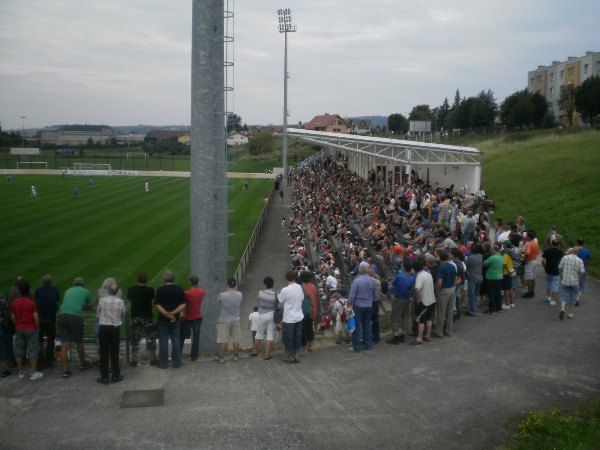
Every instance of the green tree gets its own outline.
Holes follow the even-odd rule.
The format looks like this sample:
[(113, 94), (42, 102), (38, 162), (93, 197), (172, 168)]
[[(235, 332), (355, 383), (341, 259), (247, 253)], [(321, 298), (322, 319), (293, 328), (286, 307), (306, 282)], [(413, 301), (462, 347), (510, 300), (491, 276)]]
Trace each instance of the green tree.
[(450, 111), (450, 107), (449, 102), (447, 96), (440, 107), (434, 108), (434, 113), (436, 113), (436, 131), (444, 127), (444, 124), (448, 115)]
[(230, 132), (239, 132), (243, 129), (242, 124), (242, 120), (240, 116), (234, 113), (233, 114), (229, 114), (227, 117), (227, 131)]
[(431, 121), (433, 118), (433, 114), (431, 110), (429, 105), (423, 104), (425, 105), (418, 105), (413, 108), (409, 115), (409, 121)]
[(500, 119), (503, 125), (511, 129), (527, 127), (533, 126), (535, 129), (545, 126), (552, 126), (553, 120), (549, 115), (547, 103), (545, 97), (539, 93), (531, 93), (526, 89), (516, 92), (507, 97), (502, 103), (500, 107)]
[(594, 127), (600, 114), (600, 75), (595, 75), (585, 80), (577, 89), (575, 95), (575, 107), (578, 113), (580, 113), (584, 122)]
[(409, 123), (406, 117), (399, 113), (393, 113), (388, 118), (388, 124), (387, 129), (395, 134), (400, 135), (404, 134), (408, 131), (409, 127)]
[(256, 155), (273, 151), (275, 145), (274, 142), (274, 138), (272, 134), (265, 131), (261, 131), (254, 136), (250, 138), (248, 145), (248, 149), (251, 155)]
[[(544, 96), (540, 92), (536, 92), (530, 95), (530, 101), (532, 108), (532, 121), (534, 128), (538, 129), (543, 127), (548, 121), (550, 119), (547, 102)], [(553, 124), (553, 119), (548, 122)]]
[(482, 90), (474, 99), (469, 114), (469, 128), (483, 131), (493, 129), (493, 123), (498, 113), (498, 106), (495, 99), (494, 94), (491, 90), (484, 91)]
[(565, 85), (561, 86), (560, 95), (558, 101), (559, 108), (564, 111), (567, 118), (569, 128), (573, 125), (573, 115), (575, 111), (575, 94), (577, 89), (572, 82)]
[(462, 100), (461, 99), (460, 93), (458, 89), (457, 89), (455, 93), (455, 95), (452, 107), (451, 109), (453, 110), (459, 107), (460, 104)]

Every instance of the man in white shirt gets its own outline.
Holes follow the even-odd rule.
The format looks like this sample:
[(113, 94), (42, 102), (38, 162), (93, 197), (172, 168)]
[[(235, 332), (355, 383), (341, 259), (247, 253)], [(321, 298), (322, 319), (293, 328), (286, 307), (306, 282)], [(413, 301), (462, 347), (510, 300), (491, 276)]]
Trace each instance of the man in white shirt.
[(302, 305), (304, 298), (304, 293), (301, 286), (296, 283), (296, 273), (292, 270), (288, 270), (285, 275), (288, 285), (282, 289), (278, 296), (279, 303), (282, 304), (284, 309), (282, 323), (282, 336), (287, 357), (284, 361), (290, 363), (298, 363), (301, 350), (302, 326), (302, 320), (305, 318), (302, 310)]
[[(415, 312), (415, 319), (418, 323), (418, 335), (416, 340), (411, 343), (411, 345), (419, 345), (423, 344), (423, 340), (431, 342), (432, 321), (433, 311), (436, 300), (435, 297), (434, 285), (432, 276), (429, 272), (424, 270), (425, 264), (423, 258), (418, 258), (413, 265), (413, 270), (417, 273), (415, 281), (415, 295), (416, 299)], [(428, 329), (424, 337), (425, 328)]]

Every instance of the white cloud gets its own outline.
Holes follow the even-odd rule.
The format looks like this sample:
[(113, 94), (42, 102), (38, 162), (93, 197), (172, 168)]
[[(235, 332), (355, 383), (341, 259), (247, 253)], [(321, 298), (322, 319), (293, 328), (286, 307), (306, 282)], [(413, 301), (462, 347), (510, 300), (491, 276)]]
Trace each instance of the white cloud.
[[(373, 0), (367, 3), (332, 0), (235, 0), (235, 109), (246, 123), (281, 123), (283, 78), (283, 36), (277, 31), (277, 8), (290, 7), (298, 32), (289, 34), (290, 122), (307, 121), (315, 114), (334, 111), (343, 115), (384, 114), (409, 111), (415, 104), (439, 105), (445, 96), (451, 100), (457, 87), (467, 97), (487, 88), (494, 91), (498, 100), (525, 86), (527, 70), (591, 50), (600, 42), (597, 26), (600, 12), (593, 0), (549, 4), (541, 1), (441, 0)], [(99, 122), (117, 125), (137, 123), (190, 123), (191, 1), (141, 0), (91, 2), (72, 0), (5, 0), (0, 3), (0, 122), (4, 128), (21, 128), (20, 115), (27, 115), (27, 126), (41, 126), (59, 123)]]

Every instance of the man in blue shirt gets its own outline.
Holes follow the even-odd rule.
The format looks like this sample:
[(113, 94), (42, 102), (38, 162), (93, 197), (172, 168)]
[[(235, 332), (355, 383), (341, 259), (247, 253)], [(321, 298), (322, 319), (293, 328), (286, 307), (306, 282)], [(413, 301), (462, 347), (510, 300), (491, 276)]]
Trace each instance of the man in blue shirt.
[(577, 241), (577, 245), (578, 245), (576, 254), (583, 261), (585, 270), (584, 274), (580, 278), (577, 297), (576, 301), (575, 306), (579, 306), (579, 301), (583, 291), (584, 291), (585, 285), (586, 280), (588, 272), (588, 266), (589, 262), (592, 258), (591, 251), (583, 246), (584, 242), (583, 238), (579, 238)]
[(414, 288), (414, 276), (410, 274), (411, 268), (411, 261), (407, 257), (403, 262), (402, 266), (392, 281), (392, 286), (394, 287), (392, 304), (391, 319), (391, 327), (393, 334), (392, 338), (386, 341), (390, 344), (397, 345), (405, 341), (405, 337), (408, 332), (409, 322), (409, 307), (411, 295)]
[(37, 288), (35, 292), (34, 297), (37, 306), (39, 318), (39, 332), (38, 336), (41, 350), (44, 336), (45, 334), (47, 338), (47, 345), (45, 351), (44, 360), (38, 361), (38, 365), (47, 368), (52, 367), (54, 360), (56, 329), (56, 318), (60, 300), (60, 294), (58, 288), (52, 285), (52, 279), (50, 275), (47, 275), (42, 278), (42, 287)]
[(364, 343), (366, 351), (370, 351), (372, 346), (372, 325), (371, 321), (372, 307), (373, 302), (376, 298), (377, 292), (377, 287), (375, 282), (368, 274), (369, 264), (364, 261), (359, 264), (358, 275), (352, 283), (350, 292), (348, 298), (348, 303), (352, 305), (355, 316), (356, 326), (352, 336), (352, 350), (356, 352), (360, 352), (360, 341), (361, 335), (364, 331)]
[(449, 259), (448, 253), (441, 251), (439, 257), (441, 263), (437, 270), (435, 279), (436, 295), (436, 308), (435, 329), (434, 336), (438, 338), (443, 338), (443, 335), (452, 336), (452, 331), (454, 315), (455, 293), (455, 287), (458, 283), (457, 268)]

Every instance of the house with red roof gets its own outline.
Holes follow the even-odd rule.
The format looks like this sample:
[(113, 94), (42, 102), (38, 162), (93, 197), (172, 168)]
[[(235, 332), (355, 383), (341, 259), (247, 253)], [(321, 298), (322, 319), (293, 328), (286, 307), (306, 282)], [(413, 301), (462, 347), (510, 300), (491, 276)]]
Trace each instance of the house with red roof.
[(327, 113), (323, 115), (316, 116), (310, 121), (304, 125), (304, 129), (309, 130), (329, 132), (336, 133), (342, 133), (347, 134), (349, 126), (347, 122), (337, 114), (329, 114)]

